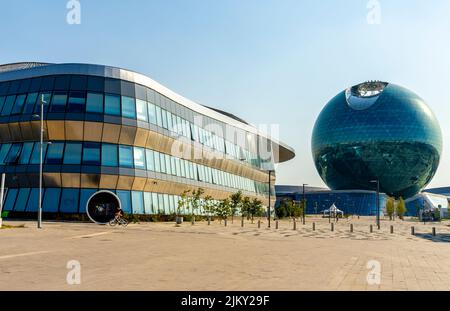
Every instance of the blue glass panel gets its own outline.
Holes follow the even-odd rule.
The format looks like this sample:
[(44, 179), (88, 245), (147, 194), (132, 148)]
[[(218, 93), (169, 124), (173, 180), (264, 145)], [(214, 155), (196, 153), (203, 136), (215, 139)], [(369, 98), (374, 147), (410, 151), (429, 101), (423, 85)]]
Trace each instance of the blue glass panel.
[(105, 79), (102, 77), (92, 76), (88, 76), (88, 82), (87, 89), (90, 91), (98, 92), (102, 92), (104, 91)]
[(120, 96), (115, 95), (111, 95), (107, 94), (109, 95), (105, 95), (105, 114), (109, 115), (113, 115), (120, 116), (121, 111), (120, 108)]
[(136, 119), (136, 108), (135, 99), (130, 97), (122, 96), (122, 116), (128, 118)]
[(121, 167), (132, 168), (133, 168), (133, 148), (130, 146), (119, 146), (119, 164)]
[(117, 196), (119, 197), (121, 204), (122, 209), (124, 212), (129, 214), (132, 213), (132, 207), (131, 202), (130, 191), (122, 190), (117, 190)]
[(152, 200), (151, 193), (149, 192), (145, 192), (143, 193), (144, 199), (144, 204), (145, 214), (153, 214)]
[(148, 121), (148, 117), (147, 104), (145, 101), (138, 99), (136, 101), (136, 105), (137, 119), (143, 121), (147, 122)]
[(49, 105), (50, 107), (51, 95), (53, 94), (49, 93), (40, 93), (37, 100), (36, 105), (34, 109), (34, 113), (40, 114), (41, 108), (41, 103), (43, 99), (44, 105), (44, 113), (47, 112)]
[(146, 160), (147, 170), (154, 171), (155, 171), (154, 157), (154, 153), (153, 150), (147, 149), (146, 150)]
[(46, 212), (58, 212), (59, 201), (61, 190), (60, 188), (46, 188), (45, 190), (43, 202), (43, 211)]
[(50, 145), (49, 146), (47, 152), (45, 163), (46, 164), (60, 164), (62, 163), (62, 159), (64, 147), (64, 143), (54, 143)]
[(118, 165), (118, 146), (113, 144), (104, 144), (106, 143), (102, 144), (102, 166), (106, 166), (117, 167)]
[(92, 189), (81, 189), (80, 192), (79, 212), (80, 213), (86, 213), (86, 206), (88, 199), (98, 190)]
[(23, 146), (19, 159), (19, 164), (28, 164), (33, 149), (34, 143), (26, 142), (28, 143), (24, 143)]
[(6, 97), (5, 96), (1, 96), (3, 97), (0, 97), (0, 112), (2, 110)]
[[(34, 146), (30, 161), (30, 164), (39, 164), (40, 162), (40, 143), (35, 143)], [(48, 146), (49, 145), (45, 144), (43, 146), (43, 150), (42, 155), (43, 153), (43, 159), (45, 159), (45, 157)]]
[(138, 147), (134, 147), (134, 164), (135, 168), (140, 169), (146, 169), (145, 158), (145, 149), (143, 148)]
[(60, 204), (60, 212), (75, 213), (77, 213), (79, 205), (78, 202), (79, 193), (79, 189), (76, 189), (66, 188), (62, 190), (62, 192)]
[(13, 108), (11, 112), (11, 114), (20, 114), (24, 105), (26, 97), (26, 94), (22, 95), (18, 95), (15, 101), (14, 107)]
[(83, 164), (86, 165), (100, 165), (100, 143), (85, 142), (84, 144), (83, 153)]
[(132, 208), (133, 214), (144, 214), (144, 208), (143, 193), (139, 191), (133, 191), (131, 192), (132, 198)]
[(97, 113), (103, 113), (103, 94), (97, 93), (88, 93), (87, 95), (86, 112)]
[(21, 148), (22, 148), (22, 144), (20, 143), (16, 143), (14, 144), (13, 144), (4, 160), (4, 163), (7, 164), (15, 164), (17, 163)]
[(15, 188), (11, 188), (7, 190), (5, 203), (4, 208), (5, 211), (12, 211), (14, 207), (14, 206), (18, 191), (19, 190)]
[(1, 115), (4, 116), (10, 115), (12, 109), (15, 101), (16, 97), (15, 95), (10, 95), (12, 96), (7, 96), (3, 107)]
[(149, 122), (155, 125), (157, 125), (156, 110), (156, 108), (154, 104), (150, 103), (148, 103), (148, 108)]
[(82, 91), (86, 90), (87, 86), (87, 76), (77, 75), (73, 75), (75, 76), (72, 76), (70, 87), (71, 90), (77, 90)]
[(33, 110), (36, 103), (38, 97), (38, 93), (29, 93), (27, 97), (25, 102), (25, 106), (23, 110), (24, 115), (25, 114), (29, 114), (33, 113)]
[(75, 165), (79, 165), (81, 164), (82, 144), (80, 143), (66, 143), (66, 145), (64, 153), (64, 159), (63, 163), (66, 164)]
[(25, 209), (28, 199), (30, 191), (30, 188), (21, 188), (19, 191), (16, 201), (15, 208), (14, 206), (14, 211), (25, 211)]
[(26, 210), (28, 212), (36, 212), (38, 211), (39, 199), (39, 188), (32, 188), (30, 194), (27, 205)]
[(54, 92), (53, 95), (50, 108), (50, 112), (64, 112), (66, 107), (67, 97), (67, 93), (65, 92)]
[(67, 112), (72, 112), (79, 113), (84, 112), (84, 110), (86, 99), (86, 94), (83, 92), (70, 92), (68, 103)]
[(4, 163), (4, 161), (8, 153), (10, 148), (11, 148), (11, 144), (3, 144), (1, 145), (0, 154), (0, 164), (3, 165)]

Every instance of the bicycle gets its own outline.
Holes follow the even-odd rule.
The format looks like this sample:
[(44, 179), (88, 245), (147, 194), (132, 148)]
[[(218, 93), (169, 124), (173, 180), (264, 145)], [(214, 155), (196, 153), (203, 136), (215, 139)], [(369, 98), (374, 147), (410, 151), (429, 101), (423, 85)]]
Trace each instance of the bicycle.
[(120, 216), (115, 216), (115, 218), (110, 221), (109, 224), (111, 226), (119, 225), (126, 227), (128, 225), (128, 221)]

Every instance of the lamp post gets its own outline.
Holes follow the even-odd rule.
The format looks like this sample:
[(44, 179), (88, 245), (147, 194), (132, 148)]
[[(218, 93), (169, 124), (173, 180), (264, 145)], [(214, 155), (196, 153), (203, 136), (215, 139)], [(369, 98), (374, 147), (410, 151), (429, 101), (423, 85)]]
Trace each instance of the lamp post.
[(268, 223), (268, 228), (272, 227), (271, 226), (271, 221), (270, 217), (271, 213), (271, 173), (274, 171), (272, 170), (268, 170), (269, 176), (269, 187), (268, 192), (269, 190), (269, 194), (268, 198), (269, 200), (267, 211)]
[(309, 185), (307, 184), (303, 184), (302, 187), (302, 203), (303, 207), (302, 205), (303, 210), (302, 215), (303, 213), (303, 222), (305, 222), (305, 212), (306, 208), (305, 191), (305, 186)]
[(372, 183), (376, 183), (377, 187), (377, 193), (376, 197), (377, 201), (377, 213), (376, 218), (377, 228), (380, 229), (380, 205), (379, 194), (380, 190), (379, 183), (379, 179), (374, 180), (370, 181)]
[(48, 104), (47, 103), (44, 99), (44, 94), (42, 94), (40, 101), (40, 115), (32, 115), (35, 117), (40, 117), (40, 159), (39, 180), (39, 196), (38, 217), (38, 221), (37, 226), (40, 230), (42, 227), (42, 194), (43, 172), (43, 149), (44, 141), (43, 143), (44, 129), (44, 104)]

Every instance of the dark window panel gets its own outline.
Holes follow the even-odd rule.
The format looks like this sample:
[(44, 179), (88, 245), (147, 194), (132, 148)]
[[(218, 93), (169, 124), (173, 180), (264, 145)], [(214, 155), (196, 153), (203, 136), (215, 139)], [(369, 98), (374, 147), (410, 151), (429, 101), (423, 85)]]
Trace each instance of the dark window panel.
[(52, 143), (48, 148), (46, 157), (45, 164), (61, 164), (62, 162), (63, 153), (64, 147), (64, 143)]
[(147, 101), (152, 103), (155, 104), (155, 94), (154, 90), (153, 90), (149, 88), (145, 89), (147, 90)]
[(103, 112), (103, 94), (101, 93), (88, 93), (87, 96), (86, 108), (86, 112), (91, 113), (98, 113), (102, 114)]
[(67, 112), (74, 112), (79, 113), (84, 112), (85, 108), (86, 98), (86, 94), (85, 92), (77, 91), (72, 91), (71, 93), (70, 91), (68, 103)]
[(15, 164), (17, 164), (18, 158), (20, 154), (20, 152), (22, 148), (22, 144), (20, 143), (15, 143), (17, 144), (13, 144), (3, 162), (8, 165)]
[(4, 104), (3, 107), (1, 115), (4, 116), (10, 115), (11, 111), (15, 101), (16, 96), (14, 95), (9, 95), (11, 96), (7, 96)]
[(4, 103), (6, 99), (6, 96), (2, 96), (1, 98), (0, 96), (0, 112), (2, 110)]
[(28, 201), (29, 194), (31, 190), (30, 188), (21, 188), (19, 191), (18, 198), (17, 196), (16, 203), (14, 209), (14, 211), (25, 211), (25, 208)]
[(31, 79), (31, 83), (28, 91), (31, 92), (38, 92), (40, 89), (41, 84), (42, 80), (42, 79), (40, 76), (39, 78), (35, 78)]
[(29, 90), (31, 82), (31, 79), (24, 79), (26, 80), (22, 80), (22, 82), (18, 92), (21, 93), (27, 93)]
[(87, 79), (87, 90), (89, 91), (100, 92), (104, 92), (105, 88), (105, 78), (96, 76), (88, 76)]
[(40, 108), (42, 97), (43, 95), (44, 101), (44, 112), (45, 114), (48, 110), (49, 105), (50, 107), (51, 96), (52, 98), (52, 93), (48, 92), (44, 93), (40, 93), (36, 101), (36, 104), (34, 109), (34, 113), (40, 114), (41, 108)]
[(100, 143), (86, 142), (85, 142), (83, 146), (83, 165), (100, 165)]
[(23, 95), (18, 95), (16, 98), (14, 106), (11, 112), (11, 114), (20, 114), (22, 111), (25, 101), (26, 97), (27, 97), (26, 94), (21, 94)]
[(43, 202), (43, 211), (46, 212), (58, 212), (59, 201), (61, 190), (61, 188), (46, 188), (45, 191)]
[(121, 92), (121, 87), (120, 80), (116, 79), (106, 78), (105, 81), (105, 87), (104, 89), (105, 93), (119, 94), (120, 96)]
[(54, 90), (60, 91), (64, 91), (69, 90), (70, 86), (70, 82), (71, 76), (69, 75), (59, 75), (61, 76), (56, 76), (54, 84)]
[(43, 77), (41, 82), (40, 89), (42, 91), (51, 91), (53, 90), (55, 77), (53, 76), (45, 76), (47, 77)]
[[(30, 161), (30, 164), (39, 164), (40, 162), (40, 145), (39, 143), (35, 143), (34, 146)], [(48, 144), (45, 144), (41, 147), (43, 147), (43, 159), (45, 159), (46, 152), (47, 150)]]
[(9, 87), (8, 94), (17, 94), (20, 88), (21, 82), (23, 80), (14, 80), (16, 81), (12, 81)]
[(135, 97), (135, 84), (131, 82), (125, 81), (121, 81), (121, 95), (131, 97)]
[(79, 189), (73, 189), (67, 188), (62, 190), (61, 200), (60, 204), (60, 208), (59, 210), (60, 212), (73, 213), (77, 213), (78, 211), (78, 207)]
[(4, 83), (0, 83), (0, 96), (2, 95), (6, 95), (8, 91), (10, 83), (11, 82), (2, 82)]
[(5, 211), (9, 211), (13, 210), (13, 209), (16, 199), (18, 191), (18, 189), (12, 188), (10, 189), (8, 189), (6, 194), (7, 196), (5, 202), (4, 209)]
[(137, 84), (135, 84), (135, 97), (138, 99), (144, 100), (144, 102), (147, 98), (146, 89), (144, 86)]
[(63, 164), (75, 165), (79, 165), (81, 164), (82, 144), (80, 143), (66, 143), (66, 145), (64, 153), (64, 159)]
[(50, 112), (64, 112), (67, 100), (67, 93), (65, 92), (54, 92), (52, 98), (50, 109)]
[(87, 88), (87, 76), (79, 75), (73, 75), (71, 81), (70, 89), (73, 90), (81, 91), (85, 91)]

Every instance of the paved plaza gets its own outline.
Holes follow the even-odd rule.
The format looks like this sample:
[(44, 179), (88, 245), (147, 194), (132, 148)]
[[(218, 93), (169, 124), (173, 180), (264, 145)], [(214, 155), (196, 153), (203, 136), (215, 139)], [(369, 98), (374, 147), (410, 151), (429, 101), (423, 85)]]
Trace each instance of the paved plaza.
[[(393, 221), (383, 220), (380, 232), (374, 226), (372, 234), (369, 229), (370, 224), (374, 224), (374, 218), (343, 219), (334, 225), (334, 232), (327, 219), (307, 217), (305, 225), (297, 221), (295, 231), (291, 221), (280, 221), (278, 230), (273, 223), (269, 230), (265, 219), (258, 228), (257, 220), (252, 224), (247, 221), (242, 229), (240, 219), (226, 223), (212, 222), (210, 226), (205, 222), (199, 222), (192, 226), (189, 222), (177, 227), (172, 223), (148, 223), (130, 224), (127, 228), (104, 226), (87, 223), (44, 222), (44, 229), (38, 230), (34, 222), (6, 221), (6, 225), (16, 226), (24, 224), (25, 228), (10, 228), (0, 230), (0, 290), (450, 290), (450, 223), (428, 224), (399, 220)], [(74, 262), (80, 264), (80, 269), (74, 278)], [(415, 226), (416, 235), (411, 235), (411, 226)], [(436, 227), (436, 236), (432, 236), (432, 227)], [(390, 233), (390, 225), (394, 225), (394, 234)], [(353, 232), (349, 231), (353, 223)]]

